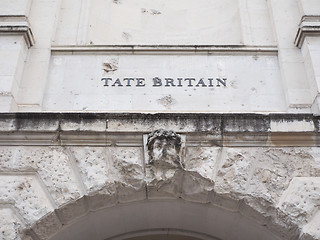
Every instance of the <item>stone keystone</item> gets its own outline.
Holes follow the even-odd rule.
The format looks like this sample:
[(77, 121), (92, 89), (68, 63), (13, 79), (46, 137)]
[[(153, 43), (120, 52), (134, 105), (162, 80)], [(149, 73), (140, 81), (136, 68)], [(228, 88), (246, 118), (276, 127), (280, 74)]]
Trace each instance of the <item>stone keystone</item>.
[(160, 130), (156, 130), (148, 135), (147, 142), (149, 161), (146, 163), (158, 167), (170, 168), (175, 167), (173, 168), (179, 167), (184, 168), (181, 155), (181, 145), (182, 143), (181, 136), (170, 130), (158, 129)]

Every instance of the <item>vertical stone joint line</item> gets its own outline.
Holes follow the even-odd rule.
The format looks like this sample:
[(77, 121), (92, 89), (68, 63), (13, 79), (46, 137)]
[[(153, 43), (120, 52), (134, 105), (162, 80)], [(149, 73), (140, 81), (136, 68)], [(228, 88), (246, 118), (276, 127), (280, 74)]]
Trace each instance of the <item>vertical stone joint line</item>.
[(70, 165), (71, 168), (77, 180), (79, 189), (81, 195), (85, 195), (87, 194), (87, 190), (86, 189), (81, 176), (80, 171), (76, 163), (76, 160), (74, 156), (70, 150), (70, 149), (65, 147), (64, 149), (69, 159)]
[(57, 206), (54, 199), (50, 193), (47, 186), (46, 186), (41, 177), (38, 173), (37, 171), (35, 174), (35, 176), (38, 182), (41, 187), (43, 192), (47, 198), (52, 208), (52, 209), (56, 209), (57, 207)]

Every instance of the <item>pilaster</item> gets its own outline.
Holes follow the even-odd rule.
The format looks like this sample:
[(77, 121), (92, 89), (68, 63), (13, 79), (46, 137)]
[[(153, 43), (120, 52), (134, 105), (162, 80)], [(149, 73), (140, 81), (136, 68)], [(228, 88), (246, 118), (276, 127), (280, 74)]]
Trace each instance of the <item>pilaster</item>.
[(33, 28), (33, 31), (36, 39), (36, 43), (29, 52), (23, 75), (23, 80), (19, 88), (19, 92), (17, 98), (17, 106), (19, 111), (40, 111), (42, 99), (44, 93), (51, 53), (51, 43), (55, 33), (56, 27), (56, 22), (58, 18), (58, 12), (59, 14), (61, 0), (45, 1), (37, 0), (33, 0), (32, 7), (30, 13), (29, 20)]
[(320, 2), (312, 0), (299, 0), (299, 4), (301, 19), (297, 32), (295, 40), (295, 45), (299, 48), (301, 48), (302, 53), (306, 71), (311, 89), (311, 97), (313, 101), (312, 108), (312, 112), (316, 114), (320, 114), (320, 100), (319, 96), (320, 90), (320, 68), (319, 70), (320, 61)]
[(299, 23), (300, 19), (300, 15), (298, 3), (296, 1), (280, 0), (270, 0), (269, 3), (274, 28), (278, 44), (278, 54), (280, 69), (282, 76), (288, 108), (288, 112), (309, 112), (312, 104), (312, 98), (310, 95), (310, 88), (301, 53), (296, 47), (293, 41), (296, 33), (297, 27), (296, 27)]
[(7, 112), (17, 110), (17, 106), (16, 101), (18, 89), (21, 82), (25, 60), (27, 56), (28, 48), (32, 47), (35, 43), (30, 23), (28, 19), (30, 6), (31, 6), (31, 0), (18, 0), (14, 1), (6, 0), (0, 1), (0, 78), (0, 111)]

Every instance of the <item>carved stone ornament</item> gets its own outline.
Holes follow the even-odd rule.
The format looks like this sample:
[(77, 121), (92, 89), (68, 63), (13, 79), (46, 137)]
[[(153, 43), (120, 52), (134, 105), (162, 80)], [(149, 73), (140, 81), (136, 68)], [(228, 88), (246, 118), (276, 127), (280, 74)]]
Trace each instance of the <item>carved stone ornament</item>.
[(147, 142), (149, 160), (148, 164), (157, 166), (178, 167), (183, 167), (181, 159), (181, 145), (182, 143), (181, 136), (177, 134), (173, 131), (163, 130), (165, 129), (156, 130), (148, 135)]

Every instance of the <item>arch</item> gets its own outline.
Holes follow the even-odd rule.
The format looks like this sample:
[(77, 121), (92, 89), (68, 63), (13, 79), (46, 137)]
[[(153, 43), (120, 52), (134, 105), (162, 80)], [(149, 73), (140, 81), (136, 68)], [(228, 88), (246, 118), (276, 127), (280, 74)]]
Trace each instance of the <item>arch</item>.
[[(320, 151), (318, 147), (265, 147), (251, 146), (242, 147), (216, 146), (206, 138), (189, 133), (184, 136), (185, 149), (181, 153), (182, 164), (168, 164), (166, 160), (151, 165), (143, 140), (146, 134), (126, 133), (115, 133), (108, 137), (115, 142), (111, 146), (85, 146), (75, 145), (67, 146), (4, 146), (0, 149), (2, 169), (2, 207), (10, 206), (18, 211), (6, 210), (2, 212), (10, 218), (4, 218), (2, 226), (10, 226), (13, 233), (20, 237), (22, 230), (34, 240), (49, 239), (79, 223), (81, 219), (86, 222), (90, 216), (100, 213), (120, 210), (125, 207), (148, 206), (158, 201), (160, 205), (168, 202), (172, 204), (177, 202), (179, 208), (185, 204), (193, 206), (182, 212), (187, 212), (199, 205), (204, 212), (223, 211), (223, 216), (233, 213), (244, 221), (248, 221), (261, 230), (282, 239), (298, 239), (303, 240), (316, 239), (317, 224), (320, 218), (319, 205), (319, 156)], [(141, 231), (149, 231), (153, 229), (177, 229), (185, 233), (196, 232), (200, 234), (208, 234), (212, 237), (221, 237), (217, 232), (210, 233), (206, 231), (217, 224), (212, 220), (212, 224), (205, 229), (194, 229), (190, 227), (154, 225), (144, 229), (136, 227), (115, 233), (108, 238)], [(126, 138), (134, 136), (140, 138), (133, 143)], [(233, 218), (229, 218), (225, 225), (230, 227)], [(193, 210), (189, 213), (197, 214), (202, 212)], [(191, 226), (195, 225), (201, 220), (197, 220)], [(18, 222), (19, 226), (11, 224)], [(229, 237), (221, 235), (222, 239)], [(162, 218), (164, 223), (167, 218)], [(194, 143), (195, 138), (198, 142)]]
[(189, 231), (178, 229), (147, 229), (149, 230), (131, 232), (117, 236), (112, 239), (117, 240), (115, 239), (135, 240), (185, 240), (200, 240), (204, 239), (217, 240), (217, 239), (207, 235), (200, 233)]
[(283, 239), (265, 227), (242, 215), (238, 212), (232, 211), (208, 204), (195, 203), (176, 199), (178, 200), (151, 200), (139, 201), (126, 204), (122, 204), (96, 211), (91, 211), (67, 225), (63, 227), (50, 238), (50, 240), (60, 240), (58, 239), (71, 240), (75, 239), (80, 240), (90, 239), (93, 240), (118, 240), (141, 236), (157, 234), (166, 234), (168, 233), (194, 237), (205, 240), (221, 240), (253, 239), (268, 240), (278, 240)]
[[(94, 214), (112, 211), (117, 211), (126, 206), (149, 206), (157, 201), (161, 204), (178, 202), (182, 206), (186, 204), (201, 207), (202, 211), (191, 211), (192, 214), (223, 211), (222, 216), (226, 216), (232, 212), (255, 228), (281, 239), (317, 239), (312, 231), (316, 229), (318, 220), (320, 216), (317, 211), (318, 189), (320, 178), (311, 176), (318, 174), (311, 166), (317, 160), (310, 154), (314, 150), (317, 154), (320, 149), (300, 148), (276, 148), (254, 149), (243, 148), (239, 149), (225, 148), (223, 153), (217, 157), (220, 148), (208, 147), (189, 149), (186, 165), (182, 167), (152, 166), (143, 164), (142, 151), (140, 147), (112, 147), (106, 148), (92, 147), (88, 148), (74, 147), (65, 150), (68, 155), (56, 148), (47, 148), (41, 147), (41, 152), (37, 151), (38, 155), (28, 152), (25, 148), (20, 155), (22, 164), (25, 158), (35, 160), (46, 166), (42, 171), (19, 175), (14, 172), (2, 176), (4, 190), (8, 189), (7, 194), (9, 200), (15, 196), (17, 200), (11, 204), (21, 216), (21, 227), (11, 226), (14, 230), (29, 236), (34, 240), (50, 239), (64, 231), (71, 231), (71, 227), (81, 220), (85, 221)], [(178, 229), (184, 232), (196, 232), (223, 239), (232, 239), (237, 236), (221, 236), (216, 232), (208, 233), (206, 229), (214, 228), (217, 224), (212, 220), (213, 225), (206, 228), (193, 229), (189, 227), (155, 225), (144, 229), (136, 227), (115, 233), (111, 236), (105, 236), (105, 239), (123, 234), (144, 230), (157, 229)], [(77, 161), (74, 172), (81, 170), (80, 174), (72, 180), (71, 170), (65, 171), (66, 178), (59, 177), (60, 170), (64, 169), (70, 159)], [(295, 176), (285, 176), (276, 181), (277, 171), (287, 172), (286, 162), (292, 164), (290, 170)], [(277, 161), (272, 158), (276, 154), (283, 162), (271, 164), (276, 169), (260, 168), (262, 163), (268, 164), (267, 161)], [(53, 161), (38, 156), (46, 151), (59, 158)], [(298, 213), (293, 207), (297, 199), (293, 196), (299, 196), (298, 200), (302, 210)], [(309, 176), (304, 178), (295, 170), (302, 167)], [(24, 211), (25, 197), (29, 198), (27, 204), (31, 209)], [(270, 196), (268, 190), (277, 190), (275, 197)], [(230, 226), (233, 218), (229, 217), (224, 226)], [(77, 185), (73, 186), (72, 182), (82, 186), (82, 191), (77, 191)], [(258, 155), (266, 157), (264, 161), (252, 156)], [(112, 156), (107, 159), (102, 157), (107, 150), (111, 151), (105, 156)], [(13, 148), (8, 155), (14, 150), (20, 151), (22, 148)], [(49, 172), (53, 174), (50, 179), (45, 173)], [(56, 171), (52, 171), (52, 164), (56, 165)], [(216, 175), (212, 174), (217, 166)], [(313, 208), (304, 208), (308, 204)], [(201, 221), (197, 219), (193, 225)], [(164, 223), (167, 218), (162, 218)], [(14, 220), (6, 220), (10, 223)], [(312, 194), (312, 198), (307, 197)]]

